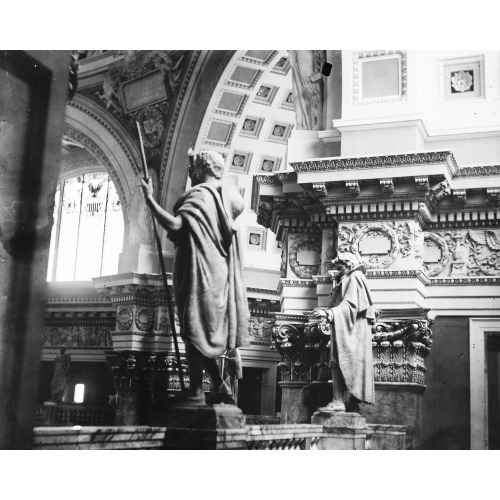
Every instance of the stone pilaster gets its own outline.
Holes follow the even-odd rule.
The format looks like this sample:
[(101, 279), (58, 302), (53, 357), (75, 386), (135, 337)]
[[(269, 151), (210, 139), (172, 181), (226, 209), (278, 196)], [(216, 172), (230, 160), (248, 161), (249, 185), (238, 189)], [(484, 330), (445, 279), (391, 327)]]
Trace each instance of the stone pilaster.
[[(116, 307), (116, 328), (111, 332), (113, 349), (105, 354), (113, 372), (116, 392), (115, 405), (115, 425), (143, 425), (149, 422), (153, 414), (164, 408), (168, 397), (168, 390), (180, 390), (179, 371), (173, 354), (171, 329), (163, 283), (159, 275), (130, 273), (119, 275), (94, 279), (94, 284), (98, 291), (106, 296)], [(187, 368), (183, 364), (182, 372), (185, 377)]]

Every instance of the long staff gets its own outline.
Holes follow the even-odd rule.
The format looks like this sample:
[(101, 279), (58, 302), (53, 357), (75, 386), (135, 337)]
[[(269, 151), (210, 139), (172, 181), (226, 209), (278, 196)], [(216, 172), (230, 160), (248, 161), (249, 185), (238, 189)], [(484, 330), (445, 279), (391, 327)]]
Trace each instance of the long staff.
[[(161, 241), (159, 235), (156, 219), (152, 212), (152, 219), (155, 237), (160, 264), (164, 287), (167, 300), (167, 304), (173, 336), (175, 351), (178, 367), (181, 390), (185, 392), (184, 380), (182, 370), (181, 360), (175, 324), (174, 312), (173, 312), (171, 295), (168, 285), (167, 278), (163, 256)], [(142, 160), (144, 181), (148, 182), (149, 177), (141, 130), (138, 122), (136, 122), (140, 146)]]

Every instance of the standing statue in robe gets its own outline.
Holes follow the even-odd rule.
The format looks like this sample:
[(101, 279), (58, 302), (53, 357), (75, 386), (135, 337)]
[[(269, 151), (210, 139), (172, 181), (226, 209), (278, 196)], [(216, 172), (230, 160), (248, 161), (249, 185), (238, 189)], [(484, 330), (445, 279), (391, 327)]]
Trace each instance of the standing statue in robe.
[(71, 358), (69, 354), (66, 354), (66, 347), (60, 347), (60, 354), (55, 358), (54, 365), (54, 371), (51, 383), (52, 400), (57, 403), (61, 403), (63, 398), (66, 386), (68, 374), (71, 362)]
[(332, 292), (329, 308), (315, 308), (311, 314), (311, 318), (327, 320), (331, 325), (331, 347), (330, 366), (332, 370), (333, 392), (333, 400), (324, 408), (319, 409), (323, 412), (359, 412), (359, 402), (374, 404), (374, 380), (372, 358), (372, 343), (371, 326), (375, 321), (375, 313), (370, 292), (365, 275), (365, 266), (360, 264), (357, 257), (352, 252), (340, 252), (333, 263), (340, 271)]
[(173, 215), (164, 210), (154, 199), (151, 179), (143, 183), (145, 199), (160, 224), (168, 231), (169, 237), (175, 245), (173, 284), (182, 339), (185, 343), (190, 379), (190, 388), (185, 400), (193, 404), (204, 404), (203, 369), (207, 371), (211, 379), (212, 391), (206, 402), (213, 404), (218, 403), (234, 404), (233, 394), (229, 382), (223, 379), (217, 361), (224, 353), (249, 344), (247, 327), (249, 316), (243, 273), (242, 255), (236, 219), (244, 211), (244, 203), (236, 184), (228, 179), (222, 182), (224, 159), (219, 153), (212, 151), (201, 151), (198, 155), (191, 154), (191, 166), (189, 170), (192, 188), (182, 195), (175, 205)]
[(324, 90), (324, 85), (321, 73), (322, 66), (326, 59), (326, 55), (325, 51), (319, 50), (290, 50), (289, 52), (292, 71), (292, 87), (293, 99), (296, 115), (297, 129), (316, 131), (324, 128), (323, 112)]

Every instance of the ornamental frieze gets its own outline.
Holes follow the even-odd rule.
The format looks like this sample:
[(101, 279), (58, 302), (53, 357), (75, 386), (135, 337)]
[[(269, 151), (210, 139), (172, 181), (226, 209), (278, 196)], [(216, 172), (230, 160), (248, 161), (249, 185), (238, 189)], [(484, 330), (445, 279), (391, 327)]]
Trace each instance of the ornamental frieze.
[(111, 326), (89, 326), (70, 325), (66, 326), (45, 326), (43, 348), (57, 348), (63, 346), (73, 349), (102, 349), (106, 348), (111, 349), (112, 345)]

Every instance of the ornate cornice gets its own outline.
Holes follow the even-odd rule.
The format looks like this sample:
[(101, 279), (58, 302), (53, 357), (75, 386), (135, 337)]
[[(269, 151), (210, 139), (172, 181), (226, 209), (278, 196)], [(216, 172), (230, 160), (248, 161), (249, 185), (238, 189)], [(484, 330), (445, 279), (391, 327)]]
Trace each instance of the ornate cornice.
[(463, 167), (459, 168), (455, 176), (460, 178), (467, 177), (495, 176), (500, 176), (500, 165), (490, 165), (486, 166), (481, 166)]
[(279, 295), (278, 291), (277, 290), (269, 289), (264, 289), (249, 287), (246, 288), (248, 294), (249, 293), (267, 294), (274, 295)]
[(291, 287), (312, 288), (316, 286), (316, 285), (312, 279), (289, 279), (281, 278), (280, 281), (280, 286), (285, 287)]
[(331, 196), (327, 196), (319, 199), (320, 203), (325, 206), (351, 205), (370, 204), (380, 205), (381, 204), (411, 202), (428, 203), (428, 198), (426, 194), (421, 192), (419, 193), (393, 193), (389, 195), (382, 196), (379, 194), (374, 194), (370, 196), (345, 197)]
[(109, 304), (108, 298), (94, 297), (70, 297), (67, 296), (63, 297), (49, 297), (47, 300), (47, 306), (60, 305), (83, 305), (87, 306), (92, 305), (96, 305)]
[(473, 277), (451, 278), (430, 278), (430, 285), (435, 286), (453, 286), (476, 285), (483, 286), (500, 285), (500, 276), (498, 277)]
[(424, 271), (420, 270), (368, 270), (366, 274), (368, 279), (381, 279), (404, 278), (415, 278), (419, 280), (426, 285), (430, 283), (430, 279)]
[(451, 176), (454, 176), (458, 169), (456, 159), (451, 151), (438, 151), (436, 152), (412, 153), (404, 154), (350, 158), (335, 158), (289, 163), (297, 172), (301, 173), (318, 172), (324, 172), (340, 170), (352, 170), (382, 168), (404, 166), (404, 165), (445, 164)]
[(297, 172), (282, 172), (284, 173), (280, 173), (276, 174), (281, 183), (290, 183), (297, 182)]

